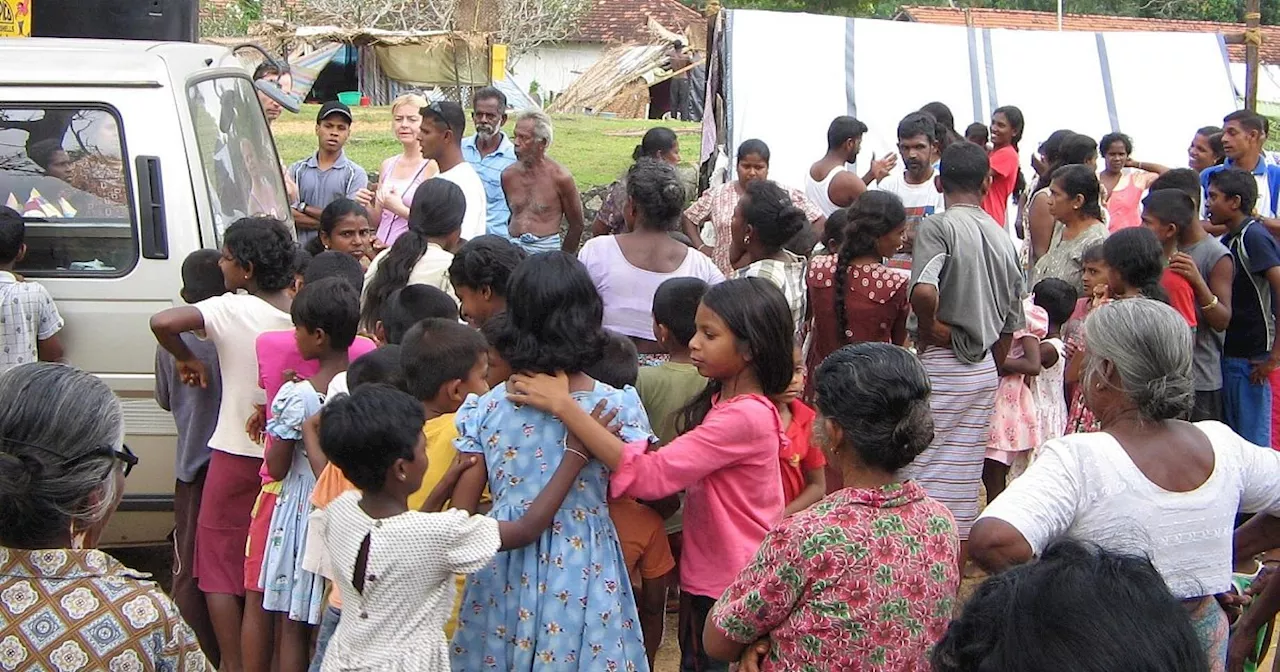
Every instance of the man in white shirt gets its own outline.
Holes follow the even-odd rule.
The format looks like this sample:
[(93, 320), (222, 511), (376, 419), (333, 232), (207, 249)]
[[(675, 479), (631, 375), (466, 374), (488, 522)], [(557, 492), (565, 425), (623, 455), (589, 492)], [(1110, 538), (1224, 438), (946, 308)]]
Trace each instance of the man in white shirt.
[(911, 270), (912, 247), (916, 227), (923, 218), (942, 212), (944, 208), (944, 199), (935, 179), (934, 158), (940, 154), (938, 121), (927, 112), (914, 112), (907, 115), (898, 125), (898, 152), (903, 162), (903, 170), (895, 171), (870, 188), (886, 191), (897, 195), (903, 202), (907, 215), (907, 227), (903, 248), (890, 261), (889, 266), (906, 270)]
[(436, 177), (458, 184), (465, 197), (467, 206), (461, 232), (462, 239), (472, 239), (486, 234), (487, 206), (487, 196), (483, 183), (472, 166), (464, 160), (461, 145), (466, 122), (464, 111), (459, 104), (449, 101), (431, 103), (421, 110), (422, 122), (419, 131), (419, 140), (424, 158), (436, 161), (441, 172)]

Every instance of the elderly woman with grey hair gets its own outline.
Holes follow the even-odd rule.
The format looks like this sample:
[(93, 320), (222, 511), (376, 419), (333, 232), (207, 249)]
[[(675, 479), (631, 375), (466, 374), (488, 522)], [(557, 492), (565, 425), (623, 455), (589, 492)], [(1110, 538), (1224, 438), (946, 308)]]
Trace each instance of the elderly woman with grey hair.
[(993, 572), (1030, 561), (1060, 536), (1095, 543), (1108, 550), (1149, 556), (1173, 592), (1186, 606), (1213, 670), (1224, 670), (1228, 632), (1227, 617), (1213, 596), (1231, 589), (1233, 527), (1237, 511), (1280, 513), (1280, 453), (1250, 444), (1219, 422), (1185, 423), (1193, 403), (1192, 332), (1174, 309), (1152, 299), (1136, 298), (1117, 301), (1096, 310), (1084, 324), (1089, 342), (1081, 383), (1086, 403), (1100, 421), (1101, 432), (1069, 435), (1045, 444), (1029, 469), (988, 506), (975, 525), (970, 540), (974, 561)]
[(0, 376), (0, 530), (0, 669), (116, 670), (133, 669), (213, 670), (172, 602), (156, 584), (93, 547), (121, 499), (125, 478), (138, 460), (124, 444), (123, 410), (108, 386), (92, 374), (62, 364), (34, 363), (15, 367)]

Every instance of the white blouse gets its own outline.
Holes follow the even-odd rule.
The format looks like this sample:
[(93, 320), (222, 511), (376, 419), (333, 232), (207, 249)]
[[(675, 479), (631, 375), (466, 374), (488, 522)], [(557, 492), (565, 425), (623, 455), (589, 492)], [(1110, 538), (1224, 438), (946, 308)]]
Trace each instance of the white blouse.
[(1093, 543), (1110, 550), (1148, 556), (1176, 596), (1185, 599), (1220, 593), (1229, 588), (1233, 561), (1233, 531), (1237, 512), (1280, 514), (1280, 452), (1248, 443), (1224, 424), (1208, 421), (1194, 424), (1210, 440), (1214, 453), (1214, 468), (1206, 482), (1189, 492), (1170, 492), (1149, 481), (1110, 433), (1072, 434), (1045, 444), (1035, 462), (984, 510), (979, 519), (992, 518), (1007, 522), (1021, 533), (1037, 556), (1054, 540), (1062, 536)]
[[(453, 509), (439, 514), (410, 511), (388, 518), (372, 519), (359, 507), (360, 491), (349, 491), (311, 515), (311, 533), (324, 542), (331, 565), (322, 572), (336, 584), (343, 597), (342, 617), (325, 654), (322, 670), (331, 671), (356, 669), (374, 671), (411, 670), (446, 672), (451, 668), (444, 626), (451, 613), (455, 597), (454, 574), (469, 574), (487, 566), (501, 547), (497, 520)], [(366, 536), (371, 537), (363, 591), (357, 591), (352, 582), (357, 555)]]

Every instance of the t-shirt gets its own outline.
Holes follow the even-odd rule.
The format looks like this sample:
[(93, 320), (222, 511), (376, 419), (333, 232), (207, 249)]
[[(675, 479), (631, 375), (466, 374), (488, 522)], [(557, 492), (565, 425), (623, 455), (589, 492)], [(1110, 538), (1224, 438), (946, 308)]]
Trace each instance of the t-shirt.
[(654, 340), (652, 311), (654, 295), (659, 286), (668, 279), (680, 277), (696, 277), (710, 284), (722, 282), (725, 278), (711, 259), (691, 248), (687, 248), (686, 256), (677, 269), (669, 273), (659, 273), (632, 265), (626, 258), (615, 236), (599, 236), (588, 241), (579, 252), (579, 259), (587, 269), (604, 303), (603, 324), (605, 328), (629, 337)]
[(812, 426), (817, 413), (802, 401), (794, 400), (789, 405), (793, 420), (784, 432), (788, 441), (784, 443), (780, 452), (780, 461), (785, 502), (790, 505), (806, 487), (805, 475), (808, 471), (825, 468), (826, 461), (821, 448), (811, 443)]
[(614, 523), (632, 585), (639, 588), (644, 580), (653, 580), (665, 576), (676, 568), (663, 520), (654, 510), (628, 497), (608, 500), (609, 515)]
[[(1196, 331), (1193, 354), (1193, 368), (1196, 391), (1213, 391), (1222, 389), (1222, 376), (1221, 361), (1224, 334), (1209, 327), (1204, 322), (1203, 311), (1198, 309), (1198, 327)], [(1229, 250), (1218, 240), (1207, 235), (1200, 241), (1181, 250), (1193, 258), (1202, 277), (1208, 281), (1214, 268), (1222, 258), (1230, 255)]]
[(1169, 303), (1187, 322), (1192, 329), (1196, 329), (1198, 322), (1198, 307), (1193, 289), (1187, 280), (1167, 267), (1162, 274), (1160, 284), (1168, 295)]
[(38, 342), (51, 338), (61, 330), (64, 323), (49, 292), (41, 284), (34, 282), (20, 282), (13, 273), (0, 271), (0, 373), (20, 364), (38, 361)]
[(437, 175), (437, 178), (447, 180), (459, 186), (463, 192), (467, 205), (461, 231), (461, 238), (469, 240), (485, 234), (487, 223), (487, 197), (484, 184), (470, 163), (463, 161), (454, 167)]
[(1011, 146), (1005, 146), (991, 153), (989, 158), (992, 181), (983, 201), (982, 207), (1001, 227), (1005, 226), (1009, 201), (1016, 184), (1019, 167), (1019, 159), (1017, 151)]
[(648, 414), (651, 427), (661, 446), (667, 444), (678, 435), (677, 424), (679, 410), (706, 388), (709, 381), (701, 375), (692, 363), (666, 362), (656, 367), (641, 367), (636, 384), (636, 389)]
[(1232, 316), (1225, 336), (1223, 352), (1225, 357), (1250, 358), (1267, 354), (1272, 346), (1275, 330), (1271, 288), (1266, 276), (1267, 270), (1280, 265), (1280, 245), (1257, 219), (1251, 219), (1244, 224), (1238, 232), (1228, 234), (1221, 240), (1232, 254), (1235, 270), (1232, 294)]
[(895, 194), (902, 200), (906, 211), (906, 242), (903, 250), (893, 256), (889, 265), (893, 268), (910, 271), (912, 258), (911, 248), (919, 223), (926, 217), (941, 213), (945, 208), (943, 195), (937, 189), (932, 178), (921, 184), (911, 184), (906, 181), (904, 172), (899, 170), (870, 188)]
[(1003, 333), (1012, 334), (1026, 326), (1021, 297), (1023, 284), (1022, 273), (1011, 239), (984, 210), (971, 206), (958, 206), (924, 220), (917, 231), (910, 291), (920, 284), (930, 284), (938, 287), (939, 297), (936, 319), (950, 325), (952, 334), (951, 348), (962, 362), (979, 363)]
[(173, 414), (178, 436), (175, 466), (175, 477), (186, 484), (195, 482), (200, 471), (210, 460), (209, 442), (217, 423), (222, 383), (216, 347), (212, 342), (199, 339), (195, 334), (185, 333), (180, 337), (199, 361), (204, 364), (209, 380), (206, 388), (194, 387), (184, 384), (177, 375), (175, 358), (166, 350), (157, 346), (155, 369), (155, 399), (161, 408)]
[(209, 442), (211, 448), (235, 455), (262, 458), (265, 450), (245, 433), (245, 425), (257, 406), (265, 406), (268, 397), (259, 385), (259, 366), (256, 344), (259, 335), (267, 331), (289, 330), (289, 338), (293, 337), (291, 316), (254, 295), (229, 293), (202, 301), (194, 305), (203, 317), (206, 335), (215, 345), (219, 356), (222, 385), (222, 395), (216, 428)]
[(1176, 597), (1184, 599), (1219, 593), (1230, 588), (1232, 560), (1232, 533), (1237, 512), (1280, 514), (1280, 453), (1248, 443), (1223, 424), (1209, 421), (1194, 423), (1212, 445), (1215, 460), (1211, 476), (1195, 490), (1170, 493), (1150, 481), (1111, 434), (1099, 432), (1070, 435), (1045, 443), (1033, 464), (985, 509), (980, 517), (1003, 520), (1019, 531), (1037, 555), (1059, 536), (1097, 544), (1109, 550), (1149, 557)]

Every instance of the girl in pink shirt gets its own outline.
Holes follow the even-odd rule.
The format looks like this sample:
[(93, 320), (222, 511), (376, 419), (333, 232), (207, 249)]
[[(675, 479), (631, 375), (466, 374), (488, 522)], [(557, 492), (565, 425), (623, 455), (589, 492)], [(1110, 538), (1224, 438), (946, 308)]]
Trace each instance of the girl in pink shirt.
[(685, 491), (685, 539), (680, 568), (681, 594), (680, 631), (683, 669), (710, 669), (716, 665), (702, 650), (701, 637), (708, 612), (743, 567), (749, 562), (770, 528), (780, 520), (784, 505), (778, 456), (785, 440), (777, 410), (767, 397), (784, 392), (792, 379), (793, 322), (786, 300), (777, 286), (756, 277), (728, 281), (710, 288), (696, 311), (696, 333), (689, 344), (692, 362), (712, 383), (681, 412), (682, 423), (688, 430), (659, 451), (649, 452), (645, 442), (624, 443), (609, 427), (617, 410), (598, 405), (593, 414), (581, 409), (570, 394), (566, 375), (513, 376), (508, 399), (553, 413), (563, 421), (575, 439), (612, 470), (610, 495), (654, 499)]

